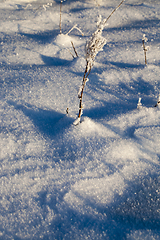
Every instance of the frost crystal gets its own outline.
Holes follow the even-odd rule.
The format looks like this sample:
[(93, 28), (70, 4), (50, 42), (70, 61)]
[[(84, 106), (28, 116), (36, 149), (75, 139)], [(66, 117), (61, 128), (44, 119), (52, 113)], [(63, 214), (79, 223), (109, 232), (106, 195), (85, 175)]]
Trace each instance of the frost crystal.
[(142, 106), (141, 99), (140, 97), (137, 105), (137, 109), (141, 108)]
[(145, 35), (144, 33), (143, 36), (142, 41), (147, 42), (148, 40)]
[(102, 22), (102, 20), (101, 15), (100, 15), (97, 22), (97, 29), (92, 35), (90, 39), (86, 44), (85, 50), (86, 56), (86, 60), (88, 64), (88, 68), (87, 71), (92, 68), (93, 64), (94, 66), (94, 61), (96, 56), (99, 51), (103, 51), (103, 47), (106, 43), (106, 39), (103, 37), (102, 36), (102, 32), (105, 26), (106, 20), (105, 18)]
[(45, 12), (47, 8), (53, 5), (51, 4), (53, 3), (46, 3), (48, 4), (44, 4), (43, 7), (45, 10)]

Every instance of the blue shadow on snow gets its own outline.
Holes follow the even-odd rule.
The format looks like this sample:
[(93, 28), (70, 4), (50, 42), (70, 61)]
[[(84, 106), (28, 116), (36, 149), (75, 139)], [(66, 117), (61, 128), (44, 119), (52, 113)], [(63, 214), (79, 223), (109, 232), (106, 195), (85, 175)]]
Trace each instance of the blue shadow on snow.
[(50, 66), (62, 66), (67, 65), (71, 63), (71, 61), (64, 59), (62, 59), (54, 57), (46, 56), (41, 54), (41, 56), (40, 54), (41, 58), (45, 64), (45, 65)]
[(43, 135), (47, 137), (51, 138), (55, 137), (58, 133), (62, 131), (66, 128), (70, 126), (71, 123), (73, 123), (73, 119), (70, 117), (66, 116), (66, 115), (61, 113), (54, 110), (46, 110), (39, 108), (38, 108), (27, 103), (21, 104), (19, 104), (15, 102), (10, 100), (11, 101), (8, 101), (9, 104), (15, 107), (16, 110), (19, 110), (23, 112), (23, 114), (27, 116), (33, 123), (36, 129)]
[[(160, 234), (160, 218), (159, 211), (160, 200), (158, 191), (156, 190), (160, 188), (160, 180), (157, 174), (149, 174), (143, 177), (138, 177), (132, 181), (126, 181), (127, 188), (122, 195), (115, 194), (114, 201), (107, 205), (96, 202), (91, 196), (82, 196), (81, 193), (74, 191), (74, 194), (80, 202), (82, 201), (85, 208), (82, 214), (78, 207), (77, 210), (66, 204), (64, 205), (64, 197), (67, 192), (65, 189), (64, 191), (56, 190), (50, 194), (50, 201), (47, 200), (48, 189), (42, 190), (36, 199), (42, 209), (44, 220), (47, 214), (47, 206), (49, 206), (54, 212), (56, 216), (49, 227), (48, 233), (44, 236), (43, 240), (54, 239), (75, 239), (74, 237), (78, 234), (82, 234), (80, 237), (88, 235), (89, 239), (99, 239), (100, 235), (101, 239), (114, 240), (127, 240), (129, 235), (137, 231), (143, 232), (144, 230), (148, 235), (152, 230), (154, 234)], [(63, 205), (63, 211), (57, 207), (62, 203)], [(89, 213), (88, 209), (94, 210)]]
[(20, 35), (29, 39), (31, 39), (35, 41), (36, 42), (41, 43), (39, 44), (44, 44), (52, 42), (52, 41), (55, 37), (56, 36), (59, 34), (59, 30), (58, 29), (45, 31), (44, 32), (30, 33), (26, 33), (21, 31), (19, 26), (19, 33)]

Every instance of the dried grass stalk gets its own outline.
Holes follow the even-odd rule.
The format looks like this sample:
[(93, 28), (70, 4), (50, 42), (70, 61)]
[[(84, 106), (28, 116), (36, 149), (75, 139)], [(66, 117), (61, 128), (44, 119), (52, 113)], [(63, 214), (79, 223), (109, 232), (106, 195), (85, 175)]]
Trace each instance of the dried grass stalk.
[(60, 5), (60, 21), (59, 25), (60, 31), (60, 35), (62, 32), (62, 4), (63, 0), (61, 0)]
[(72, 41), (71, 42), (72, 46), (74, 51), (76, 55), (77, 58), (78, 56), (78, 54), (76, 50)]
[(103, 47), (106, 43), (106, 39), (102, 36), (102, 32), (104, 28), (106, 25), (106, 23), (112, 15), (121, 5), (125, 0), (122, 0), (120, 4), (114, 9), (107, 19), (102, 20), (101, 16), (99, 16), (97, 23), (97, 29), (92, 35), (89, 41), (87, 41), (85, 49), (86, 57), (86, 66), (82, 82), (82, 84), (79, 89), (78, 95), (79, 101), (80, 99), (79, 106), (79, 111), (78, 118), (74, 121), (73, 125), (78, 125), (80, 122), (81, 116), (83, 112), (82, 100), (83, 96), (84, 88), (88, 79), (88, 77), (94, 64), (96, 55), (99, 51), (103, 51)]

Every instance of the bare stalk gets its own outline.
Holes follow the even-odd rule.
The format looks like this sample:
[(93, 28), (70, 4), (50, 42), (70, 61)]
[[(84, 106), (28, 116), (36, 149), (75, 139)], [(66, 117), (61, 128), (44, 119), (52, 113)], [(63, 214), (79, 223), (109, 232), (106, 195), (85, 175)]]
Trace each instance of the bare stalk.
[(62, 32), (61, 28), (62, 24), (62, 4), (63, 0), (61, 0), (60, 5), (60, 21), (59, 25), (60, 31), (60, 35)]
[(77, 58), (78, 56), (78, 54), (76, 50), (72, 41), (71, 42), (72, 46), (74, 51), (76, 55)]
[(80, 30), (82, 29), (79, 29), (76, 25), (75, 28), (76, 29), (82, 34), (83, 37), (84, 35), (84, 33)]
[(82, 99), (85, 85), (88, 80), (88, 77), (91, 71), (91, 66), (88, 72), (87, 70), (88, 68), (88, 64), (89, 64), (87, 61), (86, 67), (83, 78), (82, 85), (80, 90), (80, 94), (78, 96), (80, 100), (79, 105), (79, 112), (78, 116), (79, 122), (82, 114), (83, 108), (82, 103)]
[(77, 29), (82, 35), (83, 36), (84, 36), (83, 32), (77, 27), (77, 24), (76, 24), (65, 34), (68, 35), (73, 29)]
[(142, 39), (143, 48), (145, 59), (145, 63), (147, 66), (147, 55), (146, 57), (147, 48), (145, 46), (145, 41), (146, 40)]
[(118, 6), (114, 9), (105, 21), (105, 25), (106, 23), (112, 15), (122, 4), (125, 0), (122, 0)]
[(73, 58), (74, 60), (75, 58), (74, 56), (69, 49), (67, 49)]
[(82, 102), (83, 94), (85, 85), (88, 80), (88, 77), (91, 71), (91, 69), (94, 64), (95, 58), (97, 54), (99, 51), (103, 51), (103, 47), (106, 43), (106, 39), (102, 36), (102, 32), (104, 28), (106, 23), (108, 20), (112, 15), (121, 5), (125, 0), (122, 0), (120, 4), (114, 9), (107, 19), (104, 19), (103, 22), (100, 15), (97, 24), (97, 29), (92, 35), (89, 41), (86, 42), (85, 52), (86, 54), (86, 66), (83, 78), (82, 85), (81, 85), (79, 90), (78, 97), (80, 99), (79, 106), (79, 111), (78, 118), (74, 121), (73, 125), (77, 125), (80, 123), (80, 119), (82, 114), (83, 109)]
[(77, 24), (76, 24), (65, 34), (67, 35), (75, 28), (77, 27)]

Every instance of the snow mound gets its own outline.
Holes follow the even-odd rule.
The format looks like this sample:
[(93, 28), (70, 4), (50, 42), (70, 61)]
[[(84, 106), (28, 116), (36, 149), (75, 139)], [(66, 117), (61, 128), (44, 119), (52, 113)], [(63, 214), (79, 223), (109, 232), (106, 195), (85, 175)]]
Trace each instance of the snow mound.
[(75, 37), (71, 36), (70, 36), (67, 34), (59, 34), (59, 36), (58, 34), (54, 40), (54, 43), (59, 46), (62, 47), (66, 48), (67, 46), (67, 48), (72, 46), (71, 43), (72, 41), (75, 45), (75, 47), (80, 44), (81, 44), (81, 41)]
[(83, 73), (85, 69), (86, 61), (84, 57), (77, 57), (79, 58), (75, 58), (72, 62), (71, 66), (72, 70), (78, 72), (82, 72), (82, 79), (83, 77)]
[(107, 177), (102, 178), (100, 179), (96, 178), (92, 179), (88, 179), (77, 182), (72, 188), (65, 196), (64, 199), (70, 207), (75, 209), (80, 212), (89, 211), (86, 209), (91, 208), (89, 209), (94, 208), (94, 205), (97, 204), (105, 207), (111, 203), (115, 201), (115, 197), (117, 197), (117, 195), (121, 196), (125, 187), (125, 185), (123, 177), (120, 177), (118, 173), (115, 173), (114, 175)]
[(82, 118), (82, 122), (77, 126), (75, 126), (75, 129), (74, 129), (72, 134), (77, 134), (75, 135), (77, 138), (88, 137), (93, 137), (98, 138), (98, 136), (105, 137), (106, 139), (106, 136), (110, 137), (114, 137), (116, 136), (114, 132), (110, 129), (103, 126), (102, 124), (98, 123), (91, 119), (87, 117), (83, 117), (85, 118)]

